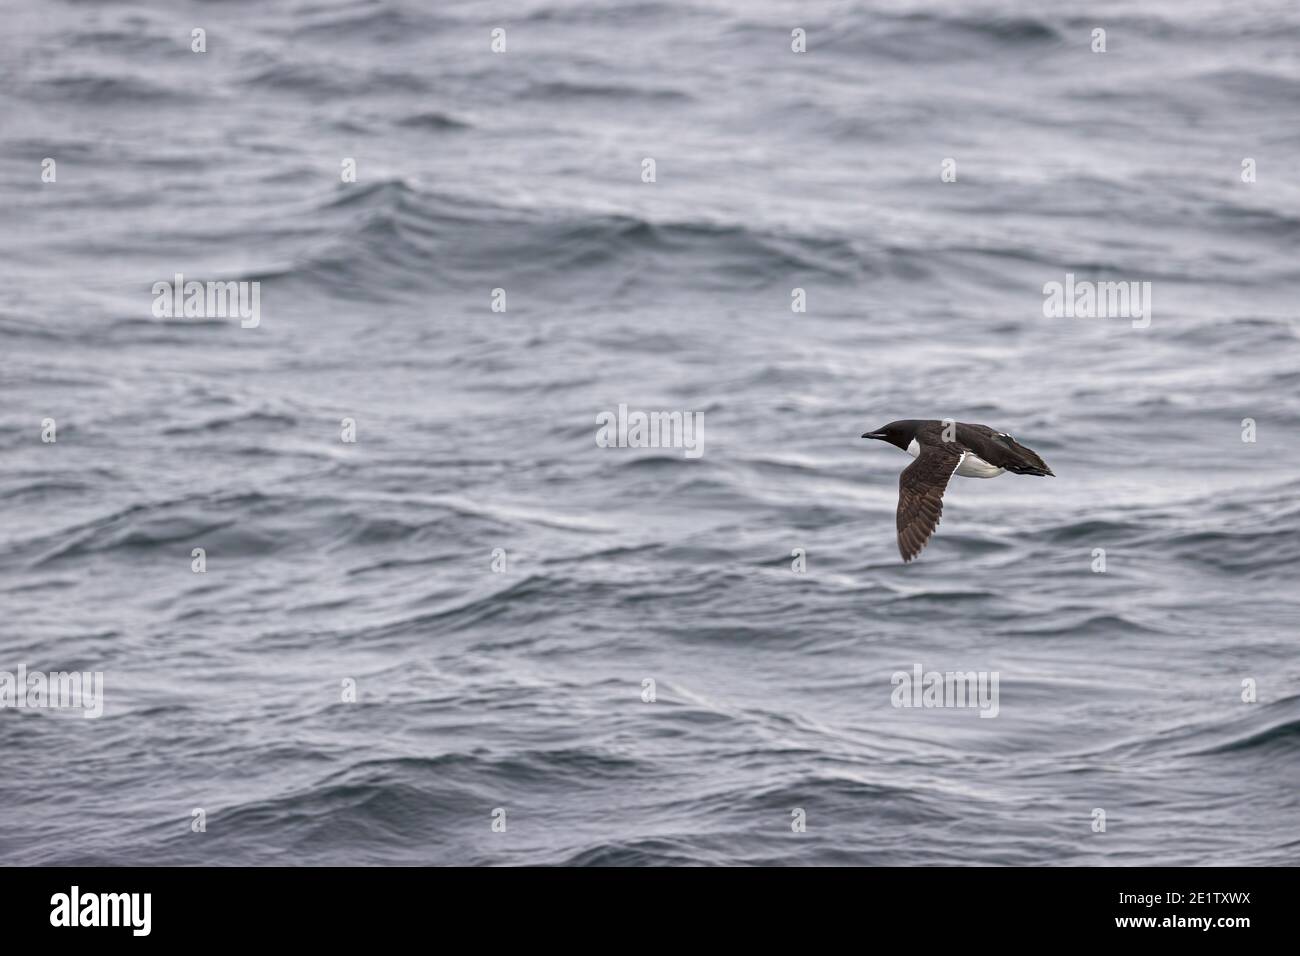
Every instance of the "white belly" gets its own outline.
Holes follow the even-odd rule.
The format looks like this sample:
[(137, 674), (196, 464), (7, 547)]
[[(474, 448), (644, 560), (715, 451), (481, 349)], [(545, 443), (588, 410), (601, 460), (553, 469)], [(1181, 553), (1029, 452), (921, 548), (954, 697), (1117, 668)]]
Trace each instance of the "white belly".
[(967, 452), (955, 475), (978, 478), (991, 478), (996, 477), (1004, 473), (1005, 469), (1001, 467), (993, 466), (972, 453)]
[[(995, 478), (1005, 472), (1005, 468), (993, 466), (970, 452), (966, 452), (955, 473), (958, 476), (980, 478)], [(912, 440), (907, 449), (908, 453), (914, 458), (919, 456), (920, 446), (916, 440)]]

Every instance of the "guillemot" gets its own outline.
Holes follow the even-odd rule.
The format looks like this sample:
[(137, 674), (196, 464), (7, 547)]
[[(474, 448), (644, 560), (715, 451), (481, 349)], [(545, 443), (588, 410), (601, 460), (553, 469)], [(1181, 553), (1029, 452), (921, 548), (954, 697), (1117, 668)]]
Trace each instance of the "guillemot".
[(931, 420), (899, 420), (860, 436), (888, 442), (912, 455), (916, 460), (901, 472), (896, 524), (899, 550), (904, 562), (911, 562), (927, 544), (940, 520), (943, 494), (952, 475), (981, 478), (993, 478), (1006, 472), (1038, 476), (1055, 476), (1047, 464), (1033, 451), (1017, 442), (1008, 434), (983, 425)]

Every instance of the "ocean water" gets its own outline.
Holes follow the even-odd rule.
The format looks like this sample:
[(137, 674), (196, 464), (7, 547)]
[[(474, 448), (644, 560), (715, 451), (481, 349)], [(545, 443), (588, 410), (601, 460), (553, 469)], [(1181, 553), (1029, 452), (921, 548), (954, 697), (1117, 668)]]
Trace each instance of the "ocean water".
[[(1300, 860), (1300, 338), (1300, 11), (1289, 0), (1143, 3), (455, 2), (5, 3), (0, 50), (0, 670), (102, 672), (102, 717), (67, 708), (0, 708), (0, 861), (9, 864), (607, 864), (1278, 865)], [(893, 419), (948, 417), (1002, 428), (1044, 456), (1057, 478), (954, 479), (940, 530), (917, 562), (901, 563), (893, 529), (901, 451), (857, 436)], [(258, 320), (155, 315), (155, 283), (185, 280), (259, 283)], [(915, 671), (997, 673), (996, 718), (969, 707), (895, 707), (895, 675)], [(703, 416), (696, 448), (600, 447), (597, 418), (620, 408)], [(1047, 316), (1044, 285), (1073, 281), (1150, 283), (1143, 315)]]

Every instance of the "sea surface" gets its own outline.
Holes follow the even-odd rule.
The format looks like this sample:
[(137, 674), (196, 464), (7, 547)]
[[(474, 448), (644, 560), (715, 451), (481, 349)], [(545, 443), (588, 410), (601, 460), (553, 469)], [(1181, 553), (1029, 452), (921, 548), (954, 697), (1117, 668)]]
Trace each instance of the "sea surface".
[[(67, 708), (0, 708), (0, 863), (17, 864), (1279, 865), (1300, 862), (1300, 14), (1293, 0), (1078, 3), (353, 0), (128, 4), (0, 1), (0, 672), (102, 672), (102, 717)], [(1047, 459), (1056, 478), (953, 479), (939, 532), (915, 563), (900, 562), (893, 523), (902, 451), (858, 436), (896, 418), (950, 418), (1006, 430)], [(215, 315), (158, 317), (153, 288), (175, 278), (260, 284), (258, 325)], [(619, 408), (703, 415), (702, 450), (600, 446), (598, 418)], [(895, 674), (997, 673), (997, 710), (897, 706)], [(1045, 284), (1150, 282), (1145, 318), (1046, 316)]]

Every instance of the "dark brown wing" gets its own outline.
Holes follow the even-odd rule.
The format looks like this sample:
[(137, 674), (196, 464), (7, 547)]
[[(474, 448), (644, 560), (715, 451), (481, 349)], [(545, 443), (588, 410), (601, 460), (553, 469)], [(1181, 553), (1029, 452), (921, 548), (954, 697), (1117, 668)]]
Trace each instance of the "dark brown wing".
[(942, 511), (942, 497), (950, 478), (960, 464), (965, 450), (954, 443), (942, 445), (922, 445), (918, 458), (901, 473), (897, 520), (898, 545), (903, 560), (908, 563), (924, 548), (939, 522)]

